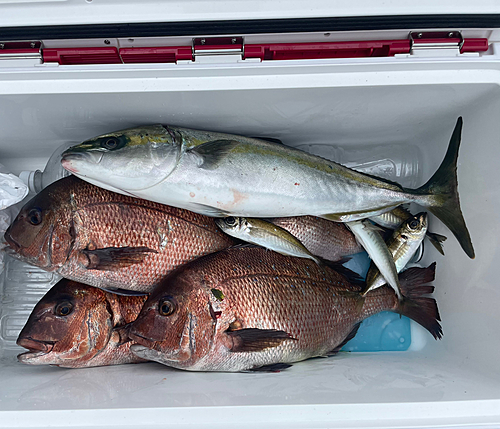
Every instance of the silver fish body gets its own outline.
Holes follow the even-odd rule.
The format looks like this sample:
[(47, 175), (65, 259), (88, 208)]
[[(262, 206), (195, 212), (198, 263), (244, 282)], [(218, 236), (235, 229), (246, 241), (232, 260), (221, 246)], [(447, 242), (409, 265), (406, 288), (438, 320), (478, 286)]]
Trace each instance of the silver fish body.
[(77, 176), (107, 189), (217, 217), (229, 216), (248, 217), (278, 217), (312, 215), (343, 222), (362, 219), (389, 211), (403, 203), (413, 202), (428, 207), (450, 227), (469, 256), (473, 257), (474, 253), (459, 205), (456, 183), (456, 166), (462, 123), (460, 118), (453, 134), (447, 154), (441, 166), (429, 182), (417, 190), (404, 189), (400, 185), (360, 173), (333, 162), (283, 145), (246, 137), (160, 125), (139, 127), (96, 137), (66, 151), (63, 155), (62, 165)]
[(264, 220), (260, 219), (237, 217), (225, 217), (227, 218), (216, 219), (215, 222), (222, 231), (231, 236), (246, 242), (258, 245), (281, 254), (291, 256), (310, 259), (319, 264), (320, 260), (312, 254), (300, 241), (287, 231)]
[[(423, 240), (427, 231), (428, 224), (426, 213), (419, 213), (404, 222), (393, 234), (387, 242), (387, 247), (394, 260), (397, 273), (401, 272), (413, 256)], [(373, 262), (367, 274), (365, 295), (369, 291), (382, 286), (386, 283), (384, 278)]]
[(398, 278), (398, 274), (393, 256), (379, 232), (380, 229), (373, 225), (367, 220), (362, 221), (348, 222), (347, 225), (365, 249), (385, 280), (383, 284), (388, 283), (394, 290), (401, 301), (402, 298), (401, 289)]

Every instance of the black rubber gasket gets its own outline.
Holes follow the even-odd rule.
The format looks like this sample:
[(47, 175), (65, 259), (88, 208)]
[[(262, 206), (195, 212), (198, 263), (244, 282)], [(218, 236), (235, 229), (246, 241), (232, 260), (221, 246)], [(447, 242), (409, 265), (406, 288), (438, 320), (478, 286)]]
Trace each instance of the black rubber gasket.
[(378, 30), (411, 30), (415, 31), (432, 28), (438, 29), (442, 28), (459, 30), (469, 28), (485, 28), (489, 29), (500, 28), (500, 14), (442, 14), (438, 15), (368, 16), (324, 18), (313, 18), (258, 20), (210, 21), (182, 22), (168, 22), (117, 24), (70, 25), (48, 26), (4, 27), (0, 29), (0, 41), (19, 40), (76, 39), (95, 38), (125, 38), (144, 37), (212, 35), (238, 35), (262, 33), (328, 32), (345, 31)]

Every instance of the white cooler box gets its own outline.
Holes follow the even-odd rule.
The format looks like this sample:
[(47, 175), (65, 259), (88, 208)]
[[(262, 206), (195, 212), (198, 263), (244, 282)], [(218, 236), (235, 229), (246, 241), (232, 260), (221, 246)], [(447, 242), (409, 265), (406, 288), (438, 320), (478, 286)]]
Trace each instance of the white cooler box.
[(402, 352), (352, 353), (298, 363), (288, 370), (275, 374), (192, 373), (175, 370), (154, 363), (73, 370), (18, 364), (15, 340), (33, 305), (57, 279), (52, 274), (7, 258), (0, 282), (0, 427), (205, 427), (209, 428), (260, 427), (288, 428), (309, 427), (500, 427), (500, 289), (499, 284), (500, 240), (500, 6), (489, 2), (448, 2), (440, 7), (427, 0), (406, 8), (389, 3), (373, 8), (368, 1), (344, 6), (339, 2), (191, 2), (193, 12), (174, 2), (135, 4), (123, 1), (118, 10), (113, 2), (84, 0), (64, 2), (0, 2), (0, 162), (17, 175), (22, 170), (42, 169), (53, 151), (64, 142), (78, 142), (103, 133), (143, 124), (161, 123), (247, 135), (278, 138), (286, 144), (346, 163), (370, 164), (374, 159), (404, 185), (419, 187), (432, 175), (442, 160), (458, 116), (464, 120), (458, 170), (461, 205), (476, 252), (476, 259), (470, 261), (450, 232), (433, 216), (432, 231), (447, 235), (444, 258), (427, 245), (422, 265), (437, 261), (436, 293), (445, 337), (436, 342), (427, 333), (421, 346)]

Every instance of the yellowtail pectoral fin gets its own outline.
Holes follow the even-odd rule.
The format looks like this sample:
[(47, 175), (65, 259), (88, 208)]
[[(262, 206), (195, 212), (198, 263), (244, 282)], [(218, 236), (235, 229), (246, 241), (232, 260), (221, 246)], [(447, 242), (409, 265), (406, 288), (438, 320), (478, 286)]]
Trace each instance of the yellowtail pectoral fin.
[(224, 217), (228, 216), (228, 212), (218, 208), (203, 204), (199, 203), (190, 203), (191, 209), (193, 211), (197, 213), (203, 214), (210, 217)]
[(196, 154), (199, 159), (198, 167), (207, 170), (212, 170), (218, 167), (221, 161), (232, 149), (241, 144), (240, 142), (232, 140), (217, 140), (201, 144), (189, 150), (189, 152)]

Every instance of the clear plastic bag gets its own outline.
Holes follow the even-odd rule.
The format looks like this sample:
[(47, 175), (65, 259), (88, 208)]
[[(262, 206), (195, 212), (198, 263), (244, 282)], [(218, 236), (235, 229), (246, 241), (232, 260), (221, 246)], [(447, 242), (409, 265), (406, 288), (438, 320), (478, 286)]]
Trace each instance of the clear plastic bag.
[(28, 186), (18, 177), (11, 173), (0, 163), (0, 210), (3, 210), (23, 200), (27, 195), (29, 191)]

